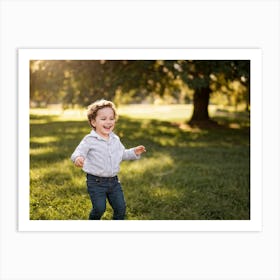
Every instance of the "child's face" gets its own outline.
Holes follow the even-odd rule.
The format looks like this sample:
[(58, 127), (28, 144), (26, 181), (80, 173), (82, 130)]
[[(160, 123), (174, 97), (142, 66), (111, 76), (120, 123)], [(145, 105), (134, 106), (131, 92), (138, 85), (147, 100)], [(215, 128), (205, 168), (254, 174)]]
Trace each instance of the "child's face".
[(96, 116), (96, 119), (91, 121), (92, 126), (94, 127), (96, 132), (101, 136), (107, 139), (109, 136), (110, 132), (112, 132), (114, 128), (115, 124), (115, 115), (113, 109), (109, 107), (104, 107), (106, 108), (99, 109)]

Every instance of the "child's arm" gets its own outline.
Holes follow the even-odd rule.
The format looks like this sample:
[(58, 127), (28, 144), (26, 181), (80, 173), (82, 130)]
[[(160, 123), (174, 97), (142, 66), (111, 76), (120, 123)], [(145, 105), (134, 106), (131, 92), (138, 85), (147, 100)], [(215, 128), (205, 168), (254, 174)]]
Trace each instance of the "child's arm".
[(147, 152), (146, 151), (145, 147), (141, 145), (142, 146), (133, 147), (135, 148), (125, 149), (123, 145), (123, 153), (122, 160), (135, 160), (140, 159), (140, 156), (143, 152)]
[(75, 150), (71, 156), (71, 159), (74, 164), (78, 167), (83, 167), (85, 159), (89, 149), (89, 142), (87, 137), (85, 137), (80, 143)]

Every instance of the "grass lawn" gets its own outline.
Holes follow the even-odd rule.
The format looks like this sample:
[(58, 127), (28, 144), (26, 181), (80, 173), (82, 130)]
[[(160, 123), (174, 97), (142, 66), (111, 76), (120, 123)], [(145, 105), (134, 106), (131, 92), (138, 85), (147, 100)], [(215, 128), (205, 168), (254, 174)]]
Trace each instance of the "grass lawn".
[[(223, 125), (220, 127), (205, 129), (192, 128), (185, 124), (191, 113), (189, 105), (151, 106), (143, 106), (124, 106), (119, 108), (120, 117), (117, 123), (115, 132), (120, 136), (123, 143), (127, 148), (142, 144), (146, 146), (147, 152), (139, 161), (127, 162), (122, 162), (119, 177), (123, 187), (127, 204), (127, 219), (141, 220), (243, 220), (250, 219), (250, 137), (249, 116), (243, 113), (238, 113), (223, 111), (215, 111), (215, 107), (210, 107), (210, 115)], [(30, 116), (30, 219), (37, 220), (78, 220), (87, 219), (91, 207), (91, 203), (87, 193), (85, 182), (85, 176), (81, 169), (76, 168), (70, 160), (70, 156), (85, 134), (90, 132), (84, 112), (78, 111), (66, 111), (62, 113), (54, 111), (32, 109)], [(113, 213), (109, 204), (103, 219), (111, 219)]]

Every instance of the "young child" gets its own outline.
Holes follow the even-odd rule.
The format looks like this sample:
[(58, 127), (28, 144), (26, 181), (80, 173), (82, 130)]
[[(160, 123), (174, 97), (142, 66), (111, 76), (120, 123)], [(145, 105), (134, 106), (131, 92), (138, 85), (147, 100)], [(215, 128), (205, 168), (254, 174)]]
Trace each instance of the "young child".
[(144, 146), (141, 145), (130, 149), (125, 149), (118, 136), (113, 132), (117, 118), (115, 106), (112, 102), (105, 100), (101, 100), (91, 104), (88, 108), (87, 115), (90, 126), (94, 129), (84, 137), (71, 156), (71, 159), (77, 167), (81, 167), (86, 174), (88, 192), (90, 196), (92, 204), (92, 209), (89, 216), (89, 220), (100, 220), (106, 209), (106, 198), (114, 210), (113, 219), (122, 221), (125, 217), (126, 205), (121, 185), (117, 177), (120, 167), (121, 160), (134, 160), (139, 159), (141, 154), (146, 151)]

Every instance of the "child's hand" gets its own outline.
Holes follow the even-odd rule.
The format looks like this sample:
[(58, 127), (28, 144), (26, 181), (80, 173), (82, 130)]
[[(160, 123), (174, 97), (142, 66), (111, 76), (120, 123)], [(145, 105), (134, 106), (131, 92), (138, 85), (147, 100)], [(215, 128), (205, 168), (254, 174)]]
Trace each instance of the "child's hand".
[(75, 165), (75, 166), (79, 167), (83, 167), (84, 163), (84, 158), (80, 156), (76, 158), (74, 163)]
[(135, 146), (134, 151), (137, 156), (143, 154), (141, 153), (146, 152), (146, 150), (144, 146), (142, 145), (136, 147)]

